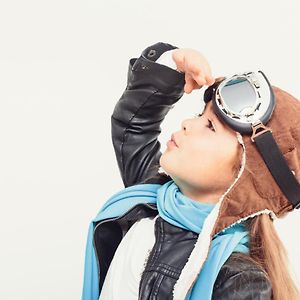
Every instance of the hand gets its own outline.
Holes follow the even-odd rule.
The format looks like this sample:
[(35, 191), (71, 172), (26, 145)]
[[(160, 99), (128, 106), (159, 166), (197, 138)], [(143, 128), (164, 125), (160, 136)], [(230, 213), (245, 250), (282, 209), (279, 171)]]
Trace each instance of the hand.
[(208, 62), (205, 58), (199, 51), (189, 48), (180, 48), (173, 51), (172, 57), (175, 62), (177, 66), (177, 70), (181, 72), (185, 73), (185, 82), (184, 91), (189, 94), (195, 89), (200, 89), (204, 85), (208, 85), (208, 86), (212, 85), (215, 81), (211, 73), (211, 69)]

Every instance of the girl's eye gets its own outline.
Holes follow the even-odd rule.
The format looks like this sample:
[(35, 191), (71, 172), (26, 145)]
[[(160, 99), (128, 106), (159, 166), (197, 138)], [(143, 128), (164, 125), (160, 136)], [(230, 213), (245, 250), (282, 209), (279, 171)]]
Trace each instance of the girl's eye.
[(204, 114), (200, 113), (199, 114), (195, 114), (194, 116), (195, 118), (200, 117)]
[[(212, 124), (211, 120), (208, 119), (208, 123), (207, 127), (211, 129), (211, 130), (215, 132), (215, 130), (213, 126), (213, 122)], [(200, 117), (204, 114), (202, 113), (197, 114), (193, 115), (196, 117), (194, 118)]]
[(211, 129), (211, 130), (215, 132), (215, 130), (211, 121), (208, 119), (208, 126), (207, 127)]

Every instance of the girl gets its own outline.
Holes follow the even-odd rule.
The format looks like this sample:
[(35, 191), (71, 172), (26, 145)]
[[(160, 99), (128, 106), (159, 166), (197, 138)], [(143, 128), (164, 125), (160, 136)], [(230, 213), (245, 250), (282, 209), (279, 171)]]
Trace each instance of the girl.
[[(273, 222), (276, 218), (282, 218), (296, 207), (285, 196), (279, 188), (250, 137), (235, 131), (215, 115), (211, 101), (207, 102), (204, 112), (196, 118), (183, 120), (179, 131), (175, 132), (164, 153), (159, 152), (160, 144), (157, 139), (160, 132), (160, 125), (167, 113), (182, 96), (184, 92), (188, 93), (205, 85), (212, 87), (222, 81), (222, 76), (214, 80), (207, 60), (196, 50), (177, 47), (167, 43), (160, 42), (146, 48), (139, 58), (132, 58), (129, 63), (127, 87), (116, 105), (112, 115), (112, 139), (121, 176), (125, 187), (106, 201), (90, 225), (86, 249), (83, 299), (264, 299), (300, 299), (299, 292), (289, 273), (286, 251), (275, 230)], [(272, 85), (276, 101), (275, 110), (268, 124), (283, 155), (296, 178), (300, 178), (299, 150), (300, 138), (300, 103), (295, 97)], [(176, 70), (166, 64), (166, 57), (170, 54)], [(209, 99), (209, 87), (204, 96)]]

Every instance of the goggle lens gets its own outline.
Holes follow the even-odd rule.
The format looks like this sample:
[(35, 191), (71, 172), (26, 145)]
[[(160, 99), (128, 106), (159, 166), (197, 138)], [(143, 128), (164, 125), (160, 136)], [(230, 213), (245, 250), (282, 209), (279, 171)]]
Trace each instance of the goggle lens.
[(256, 94), (250, 82), (244, 77), (240, 77), (231, 80), (227, 82), (223, 88), (221, 89), (220, 93), (228, 109), (232, 112), (239, 115), (246, 114), (251, 111), (256, 103)]

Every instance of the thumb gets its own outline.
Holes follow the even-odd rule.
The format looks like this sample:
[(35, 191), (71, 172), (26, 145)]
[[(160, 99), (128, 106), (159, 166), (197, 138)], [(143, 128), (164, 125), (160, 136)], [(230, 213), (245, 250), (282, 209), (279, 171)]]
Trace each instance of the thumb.
[(184, 67), (185, 62), (184, 51), (181, 49), (177, 49), (173, 51), (172, 56), (172, 57), (175, 62), (177, 66), (177, 70), (183, 73), (184, 73), (185, 68)]
[(193, 83), (193, 79), (191, 75), (187, 73), (185, 73), (185, 82), (184, 89), (186, 93), (188, 93), (192, 92), (194, 86)]

